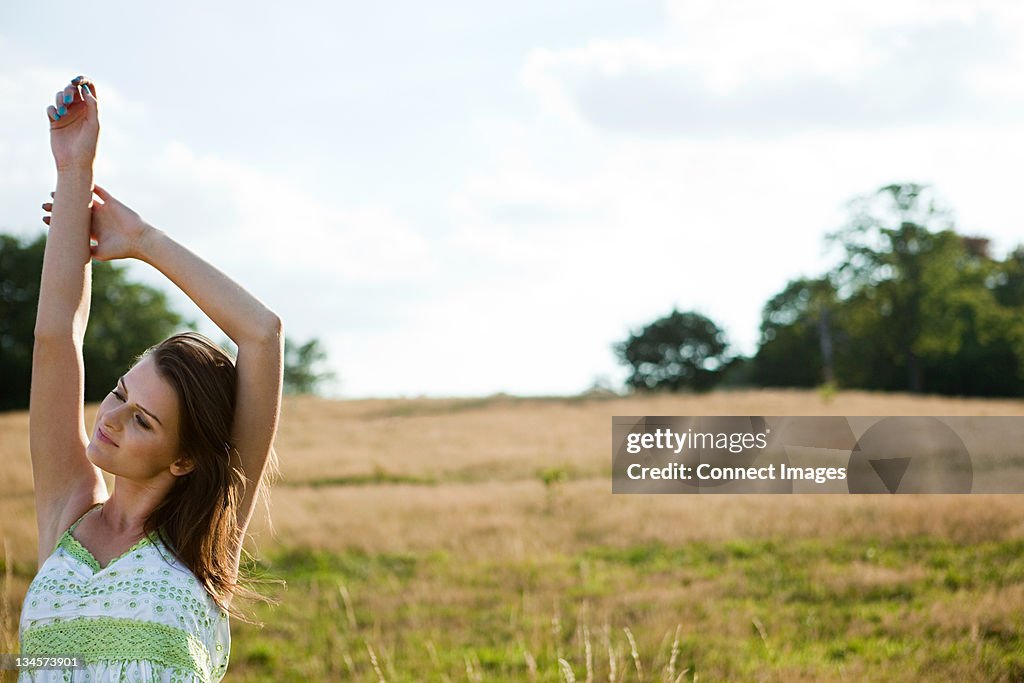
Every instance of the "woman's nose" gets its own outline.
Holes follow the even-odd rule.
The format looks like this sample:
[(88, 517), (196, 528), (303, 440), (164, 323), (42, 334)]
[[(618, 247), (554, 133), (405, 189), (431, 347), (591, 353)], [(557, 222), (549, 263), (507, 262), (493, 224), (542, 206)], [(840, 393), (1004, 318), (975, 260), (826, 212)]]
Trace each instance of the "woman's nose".
[(127, 406), (122, 404), (107, 412), (104, 416), (104, 426), (114, 430), (120, 430), (123, 423), (123, 419)]

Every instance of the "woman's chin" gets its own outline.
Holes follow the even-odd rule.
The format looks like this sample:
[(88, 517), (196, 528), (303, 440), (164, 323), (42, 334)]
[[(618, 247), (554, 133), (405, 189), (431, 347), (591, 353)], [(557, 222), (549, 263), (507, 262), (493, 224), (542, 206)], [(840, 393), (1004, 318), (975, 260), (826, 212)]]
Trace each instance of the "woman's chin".
[(88, 446), (86, 450), (86, 456), (90, 463), (103, 471), (112, 474), (116, 474), (109, 469), (110, 464), (109, 459), (102, 451), (102, 445), (93, 440)]

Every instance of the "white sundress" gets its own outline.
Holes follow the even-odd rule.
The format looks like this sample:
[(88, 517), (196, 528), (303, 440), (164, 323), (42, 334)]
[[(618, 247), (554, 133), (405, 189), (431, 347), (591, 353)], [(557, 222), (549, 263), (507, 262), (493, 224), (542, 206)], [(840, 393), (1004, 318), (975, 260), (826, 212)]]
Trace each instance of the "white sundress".
[(18, 683), (83, 682), (116, 682), (209, 683), (221, 680), (226, 670), (230, 646), (229, 618), (184, 564), (180, 563), (153, 532), (101, 569), (95, 558), (71, 535), (85, 514), (66, 531), (29, 586), (22, 609), (19, 632), (22, 656), (76, 656), (85, 662), (81, 668), (52, 670), (40, 669), (21, 670)]

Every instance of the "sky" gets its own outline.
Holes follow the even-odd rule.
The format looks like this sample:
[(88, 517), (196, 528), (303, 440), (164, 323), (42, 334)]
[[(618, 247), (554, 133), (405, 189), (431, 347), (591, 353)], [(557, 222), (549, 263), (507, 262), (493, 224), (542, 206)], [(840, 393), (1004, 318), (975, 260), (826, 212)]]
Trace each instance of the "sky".
[[(86, 74), (98, 84), (102, 128), (95, 180), (147, 219), (236, 279), (278, 313), (293, 340), (321, 339), (338, 378), (327, 391), (339, 397), (575, 394), (599, 382), (620, 386), (627, 370), (616, 362), (613, 345), (674, 308), (699, 311), (723, 328), (735, 354), (755, 352), (762, 305), (791, 279), (821, 274), (838, 258), (824, 239), (848, 220), (848, 201), (892, 182), (927, 182), (953, 211), (958, 231), (992, 238), (997, 257), (1021, 243), (1024, 208), (1017, 186), (1024, 141), (1024, 6), (985, 0), (876, 0), (832, 2), (520, 0), (516, 2), (246, 3), (8, 3), (0, 4), (0, 230), (29, 237), (43, 231), (40, 206), (55, 183), (44, 109), (73, 75)], [(171, 292), (173, 304), (217, 340), (224, 336), (148, 265), (131, 263), (132, 276)]]

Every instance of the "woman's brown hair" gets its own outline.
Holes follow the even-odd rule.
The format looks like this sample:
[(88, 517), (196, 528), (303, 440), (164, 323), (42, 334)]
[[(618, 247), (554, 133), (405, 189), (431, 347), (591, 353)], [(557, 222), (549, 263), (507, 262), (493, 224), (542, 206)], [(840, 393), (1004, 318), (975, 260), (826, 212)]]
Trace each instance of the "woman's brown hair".
[[(240, 468), (232, 437), (237, 378), (234, 362), (225, 351), (200, 333), (187, 332), (175, 335), (148, 350), (142, 357), (151, 356), (161, 376), (171, 384), (177, 395), (180, 409), (179, 434), (182, 455), (192, 461), (194, 468), (190, 473), (178, 477), (171, 490), (146, 521), (145, 531), (156, 532), (164, 543), (192, 572), (221, 608), (236, 616), (243, 616), (230, 608), (231, 597), (237, 596), (261, 599), (261, 595), (241, 586), (236, 575), (234, 548), (243, 541), (236, 514), (247, 482)], [(267, 468), (268, 475), (276, 471), (273, 450)], [(260, 493), (265, 493), (266, 483), (260, 482)]]

